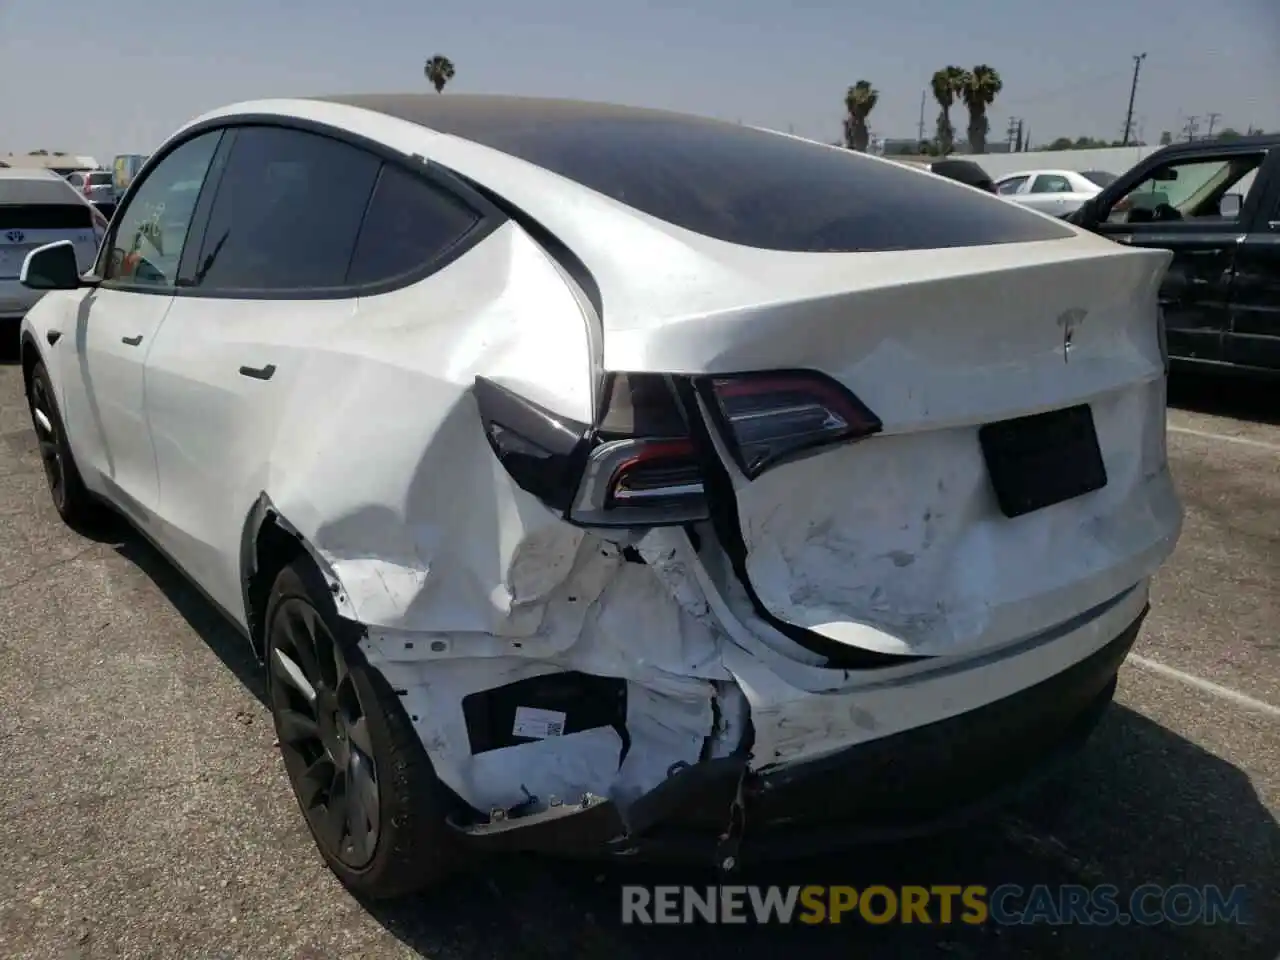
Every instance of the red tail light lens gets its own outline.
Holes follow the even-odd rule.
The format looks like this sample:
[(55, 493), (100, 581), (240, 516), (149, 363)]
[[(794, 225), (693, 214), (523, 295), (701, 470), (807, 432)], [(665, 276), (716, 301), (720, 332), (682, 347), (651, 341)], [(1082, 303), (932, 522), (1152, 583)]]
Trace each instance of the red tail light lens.
[(750, 374), (710, 378), (702, 382), (702, 395), (718, 420), (738, 465), (746, 477), (753, 479), (770, 467), (819, 446), (865, 438), (882, 430), (881, 420), (841, 384), (825, 376), (810, 372)]

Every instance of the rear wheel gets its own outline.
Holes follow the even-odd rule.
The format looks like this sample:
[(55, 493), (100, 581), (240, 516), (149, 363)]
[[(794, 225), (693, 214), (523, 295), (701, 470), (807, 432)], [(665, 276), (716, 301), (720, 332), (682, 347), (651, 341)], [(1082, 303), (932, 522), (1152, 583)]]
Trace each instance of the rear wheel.
[(96, 518), (101, 512), (100, 505), (84, 485), (73, 458), (63, 422), (54, 399), (54, 391), (44, 362), (37, 362), (32, 369), (27, 385), (28, 403), (52, 500), (61, 518), (70, 525), (78, 527)]
[(324, 580), (305, 559), (286, 567), (278, 576), (269, 599), (266, 620), (270, 702), (281, 751), (293, 790), (317, 845), (328, 866), (353, 893), (375, 899), (403, 896), (435, 883), (451, 873), (457, 863), (457, 841), (445, 818), (456, 802), (436, 776), (404, 709), (380, 672), (369, 666), (337, 614)]

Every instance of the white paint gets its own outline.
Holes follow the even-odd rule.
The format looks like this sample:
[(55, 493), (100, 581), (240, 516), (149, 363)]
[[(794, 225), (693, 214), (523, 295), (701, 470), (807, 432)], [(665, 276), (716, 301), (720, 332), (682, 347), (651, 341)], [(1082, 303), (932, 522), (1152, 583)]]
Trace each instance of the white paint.
[[(1053, 242), (852, 255), (780, 253), (725, 244), (669, 225), (510, 156), (363, 110), (310, 100), (239, 104), (207, 116), (280, 113), (329, 124), (456, 169), (523, 208), (585, 261), (601, 291), (603, 318), (529, 235), (509, 222), (443, 270), (398, 291), (365, 298), (299, 301), (150, 296), (105, 289), (58, 292), (43, 298), (22, 324), (38, 345), (54, 329), (67, 335), (48, 363), (85, 483), (129, 511), (203, 589), (244, 624), (240, 542), (262, 496), (330, 577), (339, 611), (366, 626), (365, 655), (397, 691), (442, 781), (478, 810), (598, 793), (626, 808), (681, 766), (730, 752), (752, 725), (755, 768), (796, 761), (969, 711), (1062, 671), (1115, 637), (1142, 609), (1149, 575), (1177, 540), (1181, 513), (1167, 476), (1155, 296), (1169, 253), (1126, 249), (1083, 231)], [(471, 385), (488, 376), (565, 418), (591, 420), (599, 370), (699, 373), (804, 366), (842, 380), (885, 419), (884, 437), (829, 451), (736, 485), (753, 585), (779, 615), (865, 648), (945, 655), (883, 671), (828, 670), (817, 656), (758, 621), (726, 569), (713, 529), (703, 525), (701, 556), (678, 529), (625, 531), (646, 563), (629, 562), (613, 540), (571, 526), (513, 482), (485, 442)], [(979, 423), (1085, 401), (1093, 403), (1110, 478), (1107, 489), (1014, 522), (996, 516), (984, 483), (975, 430)], [(472, 692), (563, 670), (616, 678), (626, 685), (627, 756), (616, 731), (602, 727), (472, 755), (461, 703)], [(1058, 317), (1071, 308), (1086, 311), (1067, 364)], [(240, 366), (275, 366), (269, 381), (240, 376)], [(533, 714), (517, 728), (554, 732)], [(1120, 596), (1084, 623), (1080, 614)]]
[(1132, 653), (1128, 659), (1130, 663), (1155, 674), (1177, 681), (1251, 711), (1280, 719), (1280, 708), (1204, 678)]
[(567, 715), (562, 712), (522, 706), (518, 706), (515, 712), (512, 734), (514, 736), (541, 739), (563, 736)]
[(1224, 442), (1280, 453), (1280, 444), (1263, 441), (1251, 438), (1169, 425), (1166, 430), (1171, 433)]

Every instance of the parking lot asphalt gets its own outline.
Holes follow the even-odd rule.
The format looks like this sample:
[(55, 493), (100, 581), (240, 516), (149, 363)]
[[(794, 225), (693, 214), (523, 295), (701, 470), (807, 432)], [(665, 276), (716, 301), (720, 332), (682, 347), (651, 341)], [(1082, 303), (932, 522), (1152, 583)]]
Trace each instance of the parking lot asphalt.
[(1267, 958), (1280, 952), (1280, 414), (1279, 390), (1230, 381), (1174, 381), (1169, 436), (1171, 462), (1188, 512), (1181, 544), (1155, 585), (1152, 614), (1121, 680), (1117, 702), (1082, 755), (1056, 780), (992, 823), (947, 838), (753, 870), (745, 882), (873, 884), (1211, 884), (1248, 887), (1251, 924), (1240, 926), (986, 927), (846, 924), (827, 928), (633, 927), (619, 924), (619, 883), (711, 883), (710, 872), (519, 859), (494, 862), (436, 894), (390, 908), (360, 905), (323, 868), (292, 797), (275, 749), (259, 676), (241, 640), (162, 558), (122, 527), (88, 539), (62, 526), (48, 499), (11, 347), (0, 358), (0, 809), (0, 958), (582, 958), (701, 958), (714, 950), (761, 958), (801, 949), (810, 957)]

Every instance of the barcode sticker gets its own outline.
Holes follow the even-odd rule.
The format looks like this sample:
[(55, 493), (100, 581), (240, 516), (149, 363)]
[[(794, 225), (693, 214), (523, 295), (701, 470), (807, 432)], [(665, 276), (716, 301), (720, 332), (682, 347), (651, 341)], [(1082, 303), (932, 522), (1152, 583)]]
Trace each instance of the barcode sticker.
[(561, 712), (520, 706), (516, 708), (512, 736), (541, 739), (563, 736), (566, 714)]

